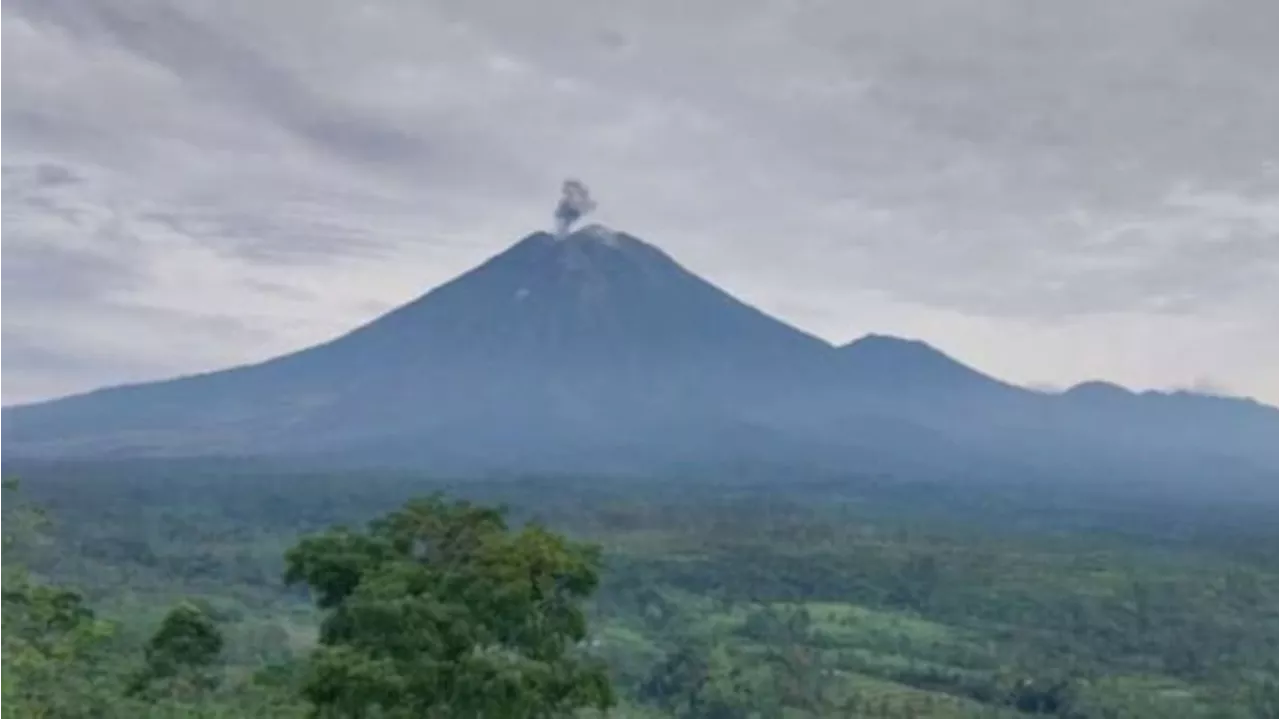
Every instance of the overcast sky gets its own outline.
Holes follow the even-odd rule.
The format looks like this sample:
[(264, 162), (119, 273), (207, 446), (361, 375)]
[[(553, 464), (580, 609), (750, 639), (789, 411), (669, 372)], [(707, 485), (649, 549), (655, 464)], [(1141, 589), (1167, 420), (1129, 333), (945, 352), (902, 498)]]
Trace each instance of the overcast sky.
[(1273, 0), (937, 0), (917, 2), (826, 0), (403, 1), (305, 0), (108, 1), (6, 0), (3, 5), (3, 397), (5, 404), (259, 360), (330, 338), (426, 291), (550, 222), (563, 177), (585, 179), (600, 203), (595, 220), (643, 237), (743, 300), (836, 343), (873, 331), (920, 338), (983, 370), (1020, 383), (1060, 386), (1099, 377), (1137, 388), (1198, 387), (1277, 401), (1277, 3)]

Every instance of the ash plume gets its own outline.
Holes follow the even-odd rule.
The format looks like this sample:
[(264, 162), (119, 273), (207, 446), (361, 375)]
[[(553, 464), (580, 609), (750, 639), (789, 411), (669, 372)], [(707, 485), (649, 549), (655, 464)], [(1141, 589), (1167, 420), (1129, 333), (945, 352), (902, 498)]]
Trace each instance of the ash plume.
[(557, 206), (554, 214), (557, 234), (563, 236), (577, 220), (594, 209), (597, 205), (591, 198), (587, 187), (580, 181), (573, 179), (566, 179), (562, 186), (562, 196)]

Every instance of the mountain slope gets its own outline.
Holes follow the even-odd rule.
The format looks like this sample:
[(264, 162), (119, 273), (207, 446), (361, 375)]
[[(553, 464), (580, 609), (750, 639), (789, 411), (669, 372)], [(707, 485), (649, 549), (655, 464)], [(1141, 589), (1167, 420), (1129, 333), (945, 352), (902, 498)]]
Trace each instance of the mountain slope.
[(1184, 393), (1137, 393), (1095, 382), (1059, 394), (1025, 390), (980, 373), (922, 342), (871, 334), (839, 349), (766, 315), (689, 272), (660, 250), (632, 236), (593, 225), (563, 237), (536, 232), (461, 276), (330, 342), (253, 365), (190, 377), (118, 388), (3, 410), (4, 450), (10, 456), (276, 456), (340, 462), (425, 466), (464, 472), (489, 470), (660, 471), (673, 468), (755, 465), (908, 476), (997, 477), (1028, 481), (1135, 481), (1268, 483), (1276, 470), (1277, 410), (1252, 402)]
[(538, 232), (458, 278), (334, 341), (257, 365), (159, 383), (111, 389), (5, 412), (6, 448), (21, 452), (281, 452), (430, 443), (435, 436), (453, 453), (473, 449), (516, 456), (551, 455), (656, 439), (676, 417), (682, 425), (742, 423), (738, 408), (762, 403), (826, 361), (829, 346), (740, 302), (680, 267), (661, 251), (633, 237), (594, 226), (561, 238)]
[(1194, 449), (1225, 458), (1264, 455), (1270, 462), (1275, 460), (1278, 434), (1280, 430), (1276, 409), (1250, 400), (1201, 394), (1183, 391), (1166, 392), (1150, 391), (1138, 393), (1104, 382), (1090, 382), (1074, 386), (1061, 395), (1061, 414), (1065, 420), (1086, 428), (1095, 436), (1152, 452)]

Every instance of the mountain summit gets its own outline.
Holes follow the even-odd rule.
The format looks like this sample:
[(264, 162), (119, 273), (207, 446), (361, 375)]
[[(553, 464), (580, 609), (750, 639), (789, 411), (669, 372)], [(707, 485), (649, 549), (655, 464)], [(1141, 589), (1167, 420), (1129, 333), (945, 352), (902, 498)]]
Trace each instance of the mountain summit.
[(255, 456), (442, 468), (459, 472), (494, 470), (652, 471), (746, 463), (858, 473), (1053, 475), (1066, 465), (1102, 477), (1128, 476), (1136, 466), (1185, 474), (1230, 467), (1246, 474), (1275, 472), (1276, 409), (1238, 400), (1075, 390), (1058, 396), (1015, 387), (967, 367), (923, 342), (873, 335), (837, 348), (750, 307), (689, 271), (661, 250), (633, 236), (594, 224), (572, 232), (532, 234), (448, 283), (332, 341), (262, 363), (165, 381), (113, 388), (4, 410), (4, 450), (10, 457)]
[(790, 375), (823, 363), (830, 346), (742, 303), (688, 271), (657, 248), (627, 234), (592, 224), (569, 234), (534, 233), (461, 276), (333, 341), (259, 364), (164, 382), (114, 388), (4, 412), (6, 452), (49, 454), (267, 454), (354, 451), (388, 460), (408, 455), (425, 462), (448, 456), (450, 466), (555, 464), (579, 456), (607, 455), (634, 446), (659, 455), (663, 446), (690, 441), (676, 434), (735, 424), (745, 406), (764, 403), (786, 386)]

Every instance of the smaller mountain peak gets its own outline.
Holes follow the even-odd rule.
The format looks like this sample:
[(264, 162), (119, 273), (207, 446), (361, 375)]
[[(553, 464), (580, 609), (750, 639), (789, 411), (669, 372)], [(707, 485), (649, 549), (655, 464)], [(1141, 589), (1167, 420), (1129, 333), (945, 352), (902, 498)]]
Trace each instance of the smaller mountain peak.
[(851, 349), (855, 347), (866, 348), (881, 347), (879, 348), (901, 347), (906, 348), (927, 349), (937, 352), (935, 348), (920, 340), (875, 333), (869, 333), (848, 343), (845, 347)]
[(874, 333), (869, 333), (844, 345), (841, 350), (849, 354), (871, 357), (881, 357), (900, 360), (907, 358), (916, 358), (915, 361), (922, 361), (926, 358), (935, 362), (956, 363), (953, 359), (940, 350), (921, 340)]
[(1072, 396), (1087, 397), (1129, 397), (1135, 395), (1131, 391), (1117, 384), (1098, 380), (1092, 380), (1079, 383), (1067, 389), (1063, 394)]
[(914, 383), (958, 383), (989, 385), (1002, 383), (966, 365), (924, 341), (881, 334), (869, 333), (839, 348), (845, 358), (868, 376), (909, 378)]

